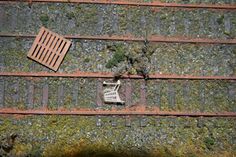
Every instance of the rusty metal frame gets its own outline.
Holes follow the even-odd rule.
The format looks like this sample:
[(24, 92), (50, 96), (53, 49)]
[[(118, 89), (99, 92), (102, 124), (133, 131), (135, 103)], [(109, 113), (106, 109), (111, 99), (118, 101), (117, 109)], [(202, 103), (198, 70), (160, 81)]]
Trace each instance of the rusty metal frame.
[[(0, 76), (4, 76), (8, 77), (12, 76), (13, 77), (61, 77), (80, 78), (114, 78), (114, 73), (108, 72), (88, 72), (76, 71), (78, 72), (70, 73), (63, 73), (59, 72), (55, 73), (49, 72), (0, 72)], [(148, 79), (169, 79), (188, 80), (236, 80), (236, 76), (200, 76), (184, 75), (180, 75), (170, 74), (172, 75), (166, 74), (150, 74)], [(133, 75), (125, 74), (121, 76), (121, 79), (143, 79), (143, 76), (139, 75)]]
[(5, 114), (10, 115), (14, 114), (23, 115), (68, 115), (89, 116), (138, 116), (136, 115), (145, 116), (166, 116), (187, 117), (236, 117), (236, 113), (234, 112), (185, 112), (165, 111), (161, 111), (157, 109), (148, 109), (150, 110), (144, 109), (140, 109), (136, 110), (126, 109), (117, 110), (115, 109), (109, 110), (95, 109), (91, 109), (63, 110), (64, 109), (54, 110), (41, 109), (31, 110), (20, 110), (12, 108), (3, 108), (5, 109), (0, 109), (0, 114), (4, 115)]
[(0, 3), (13, 2), (28, 2), (29, 4), (36, 3), (48, 2), (49, 3), (69, 3), (88, 4), (94, 4), (119, 5), (138, 6), (160, 7), (182, 8), (188, 8), (197, 9), (201, 8), (206, 9), (223, 9), (232, 10), (236, 9), (236, 5), (224, 4), (187, 4), (169, 3), (163, 3), (159, 1), (149, 2), (137, 2), (126, 0), (4, 0), (0, 2)]
[[(132, 36), (122, 36), (114, 35), (110, 36), (106, 35), (100, 36), (90, 36), (72, 35), (64, 35), (65, 38), (72, 39), (91, 40), (104, 40), (123, 41), (127, 41), (142, 42), (147, 40), (150, 42), (155, 42), (174, 43), (189, 43), (196, 44), (194, 43), (207, 44), (236, 44), (236, 39), (220, 39), (202, 38), (192, 38), (180, 36), (178, 37), (174, 37), (156, 36), (150, 36), (146, 39), (147, 38), (140, 38)], [(0, 37), (6, 37), (25, 38), (35, 38), (36, 36), (37, 35), (18, 34), (0, 33)]]

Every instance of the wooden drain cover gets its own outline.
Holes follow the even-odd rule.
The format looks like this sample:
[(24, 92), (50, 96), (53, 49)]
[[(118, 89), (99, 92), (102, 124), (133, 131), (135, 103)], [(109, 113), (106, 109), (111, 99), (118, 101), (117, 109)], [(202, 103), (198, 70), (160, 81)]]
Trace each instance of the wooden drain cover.
[(55, 71), (57, 71), (70, 46), (72, 42), (59, 35), (43, 27), (40, 30), (38, 35), (37, 35), (35, 40), (30, 50), (29, 51), (27, 56), (33, 60), (36, 61)]

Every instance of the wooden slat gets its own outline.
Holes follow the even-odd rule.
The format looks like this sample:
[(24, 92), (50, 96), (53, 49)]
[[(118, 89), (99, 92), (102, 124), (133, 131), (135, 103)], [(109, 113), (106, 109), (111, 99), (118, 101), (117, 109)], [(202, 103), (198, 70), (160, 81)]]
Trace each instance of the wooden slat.
[(50, 49), (50, 45), (52, 44), (53, 41), (54, 43), (54, 38), (55, 40), (54, 36), (51, 36), (50, 40), (49, 40), (47, 44), (46, 42), (46, 46), (45, 51), (42, 55), (40, 59), (39, 57), (39, 61), (43, 63), (44, 59), (45, 61), (45, 57), (48, 53), (49, 54), (50, 51), (51, 53)]
[(55, 71), (57, 71), (67, 52), (68, 51), (71, 44), (71, 41), (70, 41), (47, 29), (43, 27), (40, 30), (39, 34), (37, 35), (35, 40), (27, 56), (33, 60), (38, 62), (47, 67)]
[(51, 60), (54, 55), (57, 48), (57, 46), (60, 42), (58, 44), (54, 45), (56, 42), (57, 44), (57, 38), (61, 38), (57, 36), (58, 35), (53, 34), (54, 38), (55, 36), (54, 40), (54, 44), (53, 45), (55, 46), (51, 46), (51, 48), (48, 52), (48, 56), (44, 63), (45, 64), (48, 66), (50, 66), (50, 64), (49, 64)]
[(42, 98), (42, 102), (43, 108), (47, 108), (48, 104), (48, 99), (49, 95), (48, 92), (49, 94), (48, 90), (49, 92), (49, 87), (47, 83), (44, 83), (43, 88)]
[(75, 79), (73, 85), (72, 96), (73, 94), (72, 99), (72, 101), (75, 107), (80, 103), (78, 103), (79, 91), (79, 84), (78, 79)]
[(47, 49), (45, 54), (44, 52), (44, 54), (40, 61), (43, 62), (45, 59), (46, 57), (47, 59), (46, 55), (47, 57), (49, 53), (47, 52), (53, 52), (53, 48), (54, 48), (57, 42), (58, 38), (59, 37), (54, 36), (54, 38), (53, 36), (47, 45)]
[[(55, 41), (47, 52), (47, 53), (45, 57), (42, 62), (44, 65), (47, 65), (47, 62), (49, 58), (51, 53), (49, 52), (54, 51), (55, 51), (55, 46), (56, 48), (58, 44), (59, 45), (62, 40), (63, 39), (59, 38), (59, 41)], [(55, 44), (57, 45), (54, 45)]]
[(129, 78), (126, 82), (126, 86), (124, 87), (126, 87), (125, 92), (125, 103), (127, 106), (131, 105), (132, 98), (131, 93), (132, 95), (132, 86), (131, 81)]
[(104, 94), (101, 95), (101, 94), (103, 91), (103, 82), (102, 78), (100, 78), (97, 80), (97, 84), (96, 97), (96, 102), (97, 106), (100, 106), (98, 107), (102, 106), (103, 102), (101, 96), (104, 96), (102, 95)]
[(146, 105), (146, 99), (147, 95), (146, 97), (147, 92), (146, 94), (147, 91), (146, 90), (147, 86), (146, 88), (146, 84), (145, 80), (141, 80), (140, 93), (140, 103)]
[(64, 85), (62, 84), (61, 83), (58, 87), (57, 96), (58, 94), (57, 101), (58, 107), (61, 107), (63, 105), (64, 101), (64, 94), (65, 96)]
[(48, 57), (48, 58), (45, 63), (46, 65), (50, 66), (50, 64), (52, 60), (55, 55), (56, 53), (57, 55), (58, 50), (64, 42), (64, 41), (62, 38), (55, 47), (53, 52), (52, 50), (50, 54)]
[(32, 109), (34, 104), (34, 94), (35, 90), (33, 82), (32, 83), (31, 81), (27, 83), (28, 88), (27, 86), (28, 89), (27, 90), (27, 108)]
[(43, 50), (38, 57), (38, 60), (40, 60), (44, 55), (47, 51), (48, 47), (47, 45), (50, 43), (51, 40), (52, 42), (53, 36), (51, 36), (50, 32), (46, 38), (45, 42), (45, 46)]
[(37, 43), (37, 47), (34, 52), (33, 56), (34, 56), (36, 59), (38, 55), (43, 51), (44, 47), (43, 43), (45, 39), (46, 37), (47, 39), (48, 34), (49, 33), (45, 31), (42, 35), (40, 39), (38, 45)]
[(62, 51), (63, 46), (67, 43), (63, 40), (60, 44), (59, 47), (55, 47), (57, 48), (56, 51), (52, 51), (51, 55), (47, 63), (50, 67), (51, 63), (57, 53), (59, 56), (61, 49)]
[(60, 65), (66, 54), (69, 49), (70, 45), (71, 47), (71, 42), (69, 41), (67, 42), (66, 43), (66, 44), (60, 55), (60, 56), (56, 63), (54, 67), (55, 69), (53, 70), (57, 71)]
[(45, 29), (41, 28), (38, 35), (37, 35), (35, 40), (30, 50), (29, 49), (28, 57), (31, 57), (33, 53), (35, 48), (36, 48), (37, 44), (39, 41), (41, 36), (44, 32), (44, 30)]
[(0, 77), (0, 107), (3, 108), (4, 107), (5, 97), (5, 79), (2, 77)]

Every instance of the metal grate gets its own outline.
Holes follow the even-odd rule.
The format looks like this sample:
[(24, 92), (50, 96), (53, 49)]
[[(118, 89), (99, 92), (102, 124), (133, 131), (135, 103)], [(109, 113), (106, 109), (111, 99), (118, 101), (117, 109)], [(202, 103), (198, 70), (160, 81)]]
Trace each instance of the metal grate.
[(27, 56), (33, 60), (38, 62), (47, 67), (55, 71), (57, 71), (70, 46), (71, 45), (71, 41), (68, 40), (49, 30), (43, 27), (40, 30), (38, 35), (37, 35), (35, 40)]

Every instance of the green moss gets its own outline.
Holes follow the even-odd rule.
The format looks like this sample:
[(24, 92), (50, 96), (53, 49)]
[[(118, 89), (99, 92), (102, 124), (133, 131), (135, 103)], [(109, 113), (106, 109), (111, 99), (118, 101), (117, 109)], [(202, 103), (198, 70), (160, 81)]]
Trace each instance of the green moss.
[(219, 25), (223, 23), (224, 21), (224, 15), (222, 15), (218, 17), (217, 20), (216, 20)]
[(232, 35), (231, 34), (230, 32), (225, 30), (223, 33), (228, 36)]
[[(19, 71), (19, 67), (21, 70), (22, 71), (27, 71), (31, 70), (29, 68), (32, 63), (32, 61), (26, 57), (26, 52), (22, 51), (23, 50), (12, 49), (8, 49), (8, 50), (1, 53), (1, 55), (4, 59), (4, 63), (5, 65), (4, 69), (7, 71), (11, 72), (15, 71)], [(18, 45), (17, 47), (19, 47)]]
[(119, 18), (118, 17), (119, 26), (119, 30), (121, 33), (122, 34), (126, 32), (128, 26), (127, 19), (127, 11), (124, 7), (118, 6), (117, 9), (118, 14)]
[(107, 63), (105, 66), (105, 67), (109, 69), (114, 67), (118, 65), (118, 63), (119, 63), (125, 60), (125, 51), (124, 46), (119, 44), (120, 45), (114, 45), (109, 48), (114, 52), (114, 53), (112, 57)]
[(41, 14), (39, 18), (43, 25), (47, 26), (49, 20), (49, 16), (48, 15), (44, 13), (45, 14)]
[[(17, 142), (14, 146), (14, 148), (12, 152), (12, 155), (13, 153), (15, 157), (16, 156), (22, 157), (27, 156), (31, 154), (32, 155), (36, 155), (32, 149), (32, 145), (30, 144), (20, 143), (18, 140)], [(38, 153), (37, 155), (39, 155)]]
[(90, 58), (85, 58), (84, 61), (84, 63), (86, 63), (90, 62)]
[[(198, 118), (167, 118), (145, 117), (148, 125), (145, 127), (140, 127), (140, 118), (134, 117), (131, 118), (132, 123), (131, 127), (124, 127), (125, 118), (119, 117), (100, 117), (103, 126), (96, 127), (96, 121), (97, 117), (60, 116), (30, 116), (18, 118), (8, 116), (0, 117), (0, 137), (6, 136), (14, 131), (18, 136), (15, 141), (13, 150), (11, 152), (11, 156), (77, 156), (92, 156), (96, 157), (105, 156), (116, 156), (139, 157), (143, 156), (148, 157), (185, 156), (214, 157), (218, 154), (217, 156), (232, 156), (235, 152), (231, 149), (235, 144), (230, 143), (231, 138), (234, 134), (234, 119), (220, 119), (204, 118), (204, 127), (200, 128), (197, 127)], [(118, 123), (116, 127), (112, 126), (111, 123), (114, 119)], [(217, 143), (221, 143), (220, 148), (214, 147)], [(226, 154), (221, 150), (223, 149), (229, 153)], [(205, 146), (208, 150), (204, 150)], [(212, 134), (209, 139), (209, 134)]]
[(68, 12), (67, 14), (66, 12), (66, 17), (70, 20), (75, 18), (75, 16), (74, 12)]
[[(80, 6), (77, 6), (74, 15), (75, 13), (76, 23), (77, 27), (78, 27), (84, 30), (85, 32), (90, 31), (92, 31), (90, 30), (95, 28), (94, 27), (97, 23), (98, 14), (97, 13), (97, 7), (94, 5), (85, 4)], [(78, 19), (77, 17), (78, 15)], [(92, 32), (88, 32), (90, 33)]]
[(205, 146), (206, 144), (207, 149), (212, 150), (213, 147), (215, 143), (215, 140), (211, 137), (206, 137), (204, 140)]

